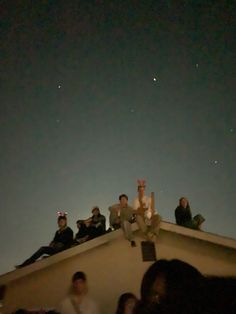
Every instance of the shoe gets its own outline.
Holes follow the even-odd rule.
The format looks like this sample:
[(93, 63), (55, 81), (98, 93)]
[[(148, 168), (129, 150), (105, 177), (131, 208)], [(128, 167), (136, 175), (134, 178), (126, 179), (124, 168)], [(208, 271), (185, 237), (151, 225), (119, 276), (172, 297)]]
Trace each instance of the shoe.
[(15, 267), (14, 265), (15, 269), (19, 269), (23, 267), (21, 264), (19, 265), (15, 265)]
[(133, 239), (131, 242), (131, 247), (136, 247), (136, 243)]
[(31, 259), (27, 259), (27, 260), (22, 263), (22, 264), (14, 266), (16, 267), (14, 268), (19, 269), (29, 265), (35, 262), (35, 261)]

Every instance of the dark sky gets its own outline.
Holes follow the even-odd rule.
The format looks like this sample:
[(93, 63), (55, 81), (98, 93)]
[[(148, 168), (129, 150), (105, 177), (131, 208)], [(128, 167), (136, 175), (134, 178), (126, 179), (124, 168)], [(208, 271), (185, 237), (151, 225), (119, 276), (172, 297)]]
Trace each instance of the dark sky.
[(236, 238), (235, 224), (236, 220), (236, 163), (235, 34), (235, 1), (200, 1), (196, 0), (182, 1), (51, 1), (1, 1), (1, 88), (0, 99), (1, 195), (0, 200), (1, 226), (1, 252), (0, 273), (13, 269), (14, 265), (21, 262), (40, 246), (49, 243), (56, 229), (57, 209), (68, 211), (69, 225), (76, 231), (75, 220), (89, 216), (92, 206), (98, 205), (108, 218), (108, 206), (116, 202), (120, 193), (128, 193), (131, 205), (136, 193), (136, 180), (144, 177), (147, 181), (147, 192), (155, 191), (156, 206), (164, 220), (174, 222), (174, 210), (181, 195), (189, 199), (193, 214), (201, 213), (206, 219), (203, 230)]

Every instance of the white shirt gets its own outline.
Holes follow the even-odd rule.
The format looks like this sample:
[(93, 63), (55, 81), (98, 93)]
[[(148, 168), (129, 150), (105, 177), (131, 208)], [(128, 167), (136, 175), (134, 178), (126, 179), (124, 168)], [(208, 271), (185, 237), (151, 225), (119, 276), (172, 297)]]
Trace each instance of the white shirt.
[[(98, 306), (97, 305), (95, 301), (88, 296), (84, 296), (80, 304), (79, 305), (79, 309), (81, 313), (82, 314), (99, 314)], [(69, 296), (67, 296), (61, 303), (59, 306), (58, 310), (60, 314), (78, 314), (73, 305), (71, 301), (71, 297)]]
[[(147, 208), (147, 209), (144, 214), (144, 216), (148, 219), (150, 219), (152, 216), (151, 202), (151, 198), (145, 195), (142, 198), (142, 203), (143, 203), (145, 208)], [(136, 211), (140, 206), (140, 204), (139, 197), (136, 197), (134, 200), (133, 207)]]

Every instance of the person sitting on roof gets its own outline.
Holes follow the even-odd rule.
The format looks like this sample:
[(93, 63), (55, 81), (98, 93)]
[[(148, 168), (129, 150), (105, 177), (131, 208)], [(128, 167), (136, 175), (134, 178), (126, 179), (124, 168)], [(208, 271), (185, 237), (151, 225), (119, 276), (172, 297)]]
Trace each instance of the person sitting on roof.
[(154, 193), (151, 193), (151, 197), (148, 197), (145, 193), (146, 185), (146, 181), (144, 180), (139, 180), (137, 181), (138, 185), (138, 195), (134, 200), (133, 208), (135, 209), (137, 223), (145, 238), (149, 241), (156, 241), (157, 237), (158, 237), (160, 228), (161, 220), (162, 219), (155, 208), (154, 199)]
[(89, 234), (89, 239), (92, 239), (101, 235), (105, 234), (106, 230), (106, 220), (105, 216), (100, 213), (100, 210), (98, 206), (95, 206), (92, 210), (92, 216), (86, 220), (84, 222), (87, 228), (88, 236)]
[(75, 223), (77, 224), (78, 231), (75, 236), (74, 241), (74, 245), (82, 244), (83, 243), (90, 239), (89, 238), (88, 230), (83, 220), (79, 220)]
[(176, 224), (189, 228), (197, 230), (200, 230), (202, 224), (205, 220), (203, 216), (199, 214), (195, 216), (192, 219), (192, 215), (189, 203), (187, 199), (188, 198), (182, 197), (179, 200), (179, 205), (175, 210), (175, 214)]
[(25, 266), (29, 265), (33, 263), (44, 254), (51, 255), (53, 255), (64, 250), (68, 248), (72, 245), (73, 241), (73, 232), (71, 228), (67, 226), (67, 218), (65, 214), (64, 215), (60, 215), (57, 220), (59, 229), (57, 230), (53, 239), (51, 243), (47, 246), (43, 246), (34, 253), (31, 257), (26, 260), (21, 264), (16, 266), (16, 268), (21, 268)]
[(111, 206), (109, 208), (110, 214), (109, 221), (110, 219), (110, 224), (115, 230), (121, 227), (122, 227), (125, 237), (128, 241), (130, 241), (132, 247), (136, 246), (133, 235), (131, 227), (131, 225), (134, 221), (135, 220), (134, 215), (134, 209), (128, 205), (128, 196), (125, 194), (123, 194), (119, 196), (119, 203)]

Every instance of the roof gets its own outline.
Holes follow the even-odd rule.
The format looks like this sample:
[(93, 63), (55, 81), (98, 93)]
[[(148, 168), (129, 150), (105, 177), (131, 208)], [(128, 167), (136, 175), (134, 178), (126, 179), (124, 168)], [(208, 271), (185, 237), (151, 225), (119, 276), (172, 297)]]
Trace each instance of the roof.
[[(37, 271), (74, 256), (105, 244), (123, 235), (122, 231), (120, 228), (119, 230), (113, 231), (89, 241), (86, 242), (81, 245), (76, 246), (54, 255), (49, 258), (43, 259), (27, 267), (22, 268), (11, 271), (0, 276), (0, 286), (8, 283), (11, 281), (19, 279), (36, 271)], [(221, 246), (235, 250), (236, 248), (236, 240), (229, 238), (206, 232), (185, 228), (169, 222), (161, 221), (161, 230), (169, 233), (181, 235), (185, 237), (191, 238)], [(138, 226), (135, 222), (132, 227), (134, 231), (138, 230)]]

